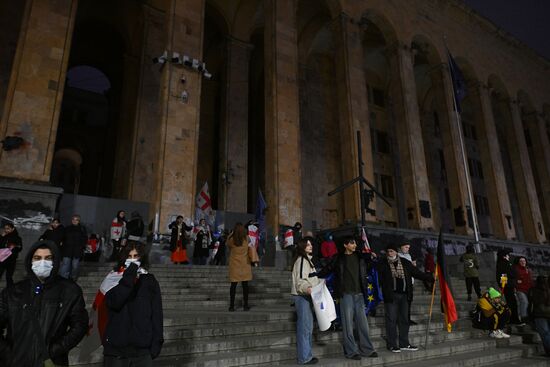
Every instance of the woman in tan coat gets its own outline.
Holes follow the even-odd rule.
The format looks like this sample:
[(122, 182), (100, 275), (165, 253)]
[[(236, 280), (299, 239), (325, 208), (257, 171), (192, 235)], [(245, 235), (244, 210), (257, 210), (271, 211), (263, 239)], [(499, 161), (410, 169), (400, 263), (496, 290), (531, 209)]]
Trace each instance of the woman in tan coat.
[(243, 290), (243, 305), (244, 311), (250, 310), (248, 303), (248, 281), (252, 281), (252, 271), (251, 264), (248, 253), (248, 244), (246, 230), (242, 223), (237, 223), (227, 241), (227, 245), (230, 250), (229, 263), (229, 279), (231, 283), (230, 292), (230, 304), (229, 311), (235, 311), (234, 305), (237, 283), (241, 281)]

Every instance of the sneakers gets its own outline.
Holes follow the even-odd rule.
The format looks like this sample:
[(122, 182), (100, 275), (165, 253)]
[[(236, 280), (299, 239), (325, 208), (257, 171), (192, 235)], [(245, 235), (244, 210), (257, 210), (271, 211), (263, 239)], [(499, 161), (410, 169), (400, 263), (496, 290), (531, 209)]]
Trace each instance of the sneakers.
[(411, 345), (407, 345), (409, 346), (399, 348), (402, 350), (409, 351), (417, 351), (418, 349), (418, 347)]
[(313, 357), (312, 359), (305, 363), (303, 364), (306, 365), (310, 365), (317, 364), (319, 360), (317, 359), (319, 358)]
[(370, 358), (374, 358), (378, 357), (378, 353), (375, 351), (371, 352), (368, 356)]
[[(489, 333), (489, 337), (494, 338), (500, 339), (505, 337), (500, 330), (495, 330)], [(509, 338), (509, 335), (508, 336)]]
[(506, 333), (501, 330), (497, 330), (502, 337), (503, 338), (510, 338), (510, 335)]
[(400, 353), (401, 351), (401, 349), (397, 347), (391, 347), (389, 348), (392, 353)]
[(361, 356), (358, 354), (353, 355), (345, 358), (349, 359), (356, 360), (361, 360)]

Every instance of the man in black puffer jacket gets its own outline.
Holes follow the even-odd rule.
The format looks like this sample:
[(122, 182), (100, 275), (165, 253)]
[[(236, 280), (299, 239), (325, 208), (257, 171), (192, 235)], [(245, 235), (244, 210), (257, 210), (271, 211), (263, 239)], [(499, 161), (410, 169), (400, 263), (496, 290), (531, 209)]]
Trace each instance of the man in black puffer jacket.
[(0, 297), (0, 366), (27, 367), (41, 367), (51, 365), (68, 365), (68, 352), (81, 341), (88, 329), (88, 318), (81, 288), (76, 283), (58, 276), (60, 257), (59, 251), (54, 243), (49, 241), (42, 241), (35, 244), (30, 248), (25, 260), (25, 265), (28, 275), (27, 279), (17, 283), (12, 287), (3, 290)]

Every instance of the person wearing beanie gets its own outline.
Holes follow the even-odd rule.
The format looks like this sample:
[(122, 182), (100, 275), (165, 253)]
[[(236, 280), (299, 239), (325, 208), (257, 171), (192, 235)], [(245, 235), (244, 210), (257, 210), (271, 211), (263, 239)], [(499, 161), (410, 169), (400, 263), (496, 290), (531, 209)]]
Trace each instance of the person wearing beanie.
[(473, 327), (490, 331), (489, 336), (493, 338), (507, 338), (511, 337), (502, 330), (506, 326), (510, 319), (511, 313), (505, 302), (502, 299), (502, 294), (497, 290), (491, 287), (479, 298), (479, 299), (474, 312), (473, 323)]
[(408, 351), (417, 351), (418, 347), (411, 345), (409, 341), (409, 313), (408, 300), (412, 298), (412, 277), (422, 280), (433, 281), (433, 274), (429, 273), (424, 273), (419, 270), (408, 260), (398, 256), (398, 250), (396, 245), (390, 244), (386, 246), (386, 258), (381, 260), (377, 265), (378, 272), (382, 290), (384, 302), (387, 343), (387, 348), (392, 352), (397, 353), (403, 350)]
[(481, 296), (481, 292), (478, 268), (479, 270), (479, 265), (477, 257), (476, 257), (473, 245), (467, 245), (466, 248), (466, 252), (460, 257), (460, 261), (464, 263), (464, 273), (466, 285), (467, 293), (467, 300), (471, 302), (472, 287), (473, 287), (479, 300)]

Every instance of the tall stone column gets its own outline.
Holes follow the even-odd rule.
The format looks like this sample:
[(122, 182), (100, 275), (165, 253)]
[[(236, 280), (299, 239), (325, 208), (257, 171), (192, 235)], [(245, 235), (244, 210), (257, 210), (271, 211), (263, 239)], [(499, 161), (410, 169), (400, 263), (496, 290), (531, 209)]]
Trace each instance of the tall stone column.
[(268, 207), (266, 215), (268, 228), (276, 233), (280, 224), (292, 225), (297, 221), (301, 221), (302, 214), (300, 140), (299, 117), (298, 60), (296, 18), (296, 9), (297, 5), (295, 0), (265, 0), (265, 26), (264, 37), (265, 51), (265, 122), (266, 156), (265, 168), (266, 172), (266, 200)]
[[(361, 28), (356, 24), (352, 23), (351, 18), (343, 12), (334, 24), (340, 38), (336, 45), (336, 63), (338, 103), (340, 120), (340, 138), (343, 184), (359, 176), (357, 153), (358, 155), (356, 132), (361, 131), (363, 172), (366, 179), (375, 185), (370, 126), (368, 111), (368, 98), (365, 78)], [(361, 209), (359, 189), (355, 185), (336, 195), (344, 195), (345, 219), (355, 221), (361, 219)], [(376, 220), (374, 216), (367, 214), (366, 220)]]
[[(166, 20), (168, 14), (144, 4), (144, 32), (141, 60), (141, 65), (133, 135), (133, 139), (128, 190), (128, 197), (132, 200), (154, 203), (156, 199), (156, 192), (152, 189), (155, 185), (158, 174), (160, 153), (161, 130), (159, 126), (159, 117), (164, 109), (161, 108), (160, 94), (161, 86), (161, 78), (160, 65), (150, 62), (154, 57), (158, 57), (163, 53), (167, 38), (167, 29)], [(156, 208), (153, 207), (149, 217), (154, 218)]]
[(225, 211), (240, 212), (247, 212), (248, 166), (248, 129), (249, 61), (252, 45), (233, 38), (228, 38), (226, 51), (227, 71), (225, 118), (223, 123), (221, 140), (223, 147), (220, 159), (225, 178), (222, 183), (223, 201)]
[(6, 152), (0, 149), (0, 176), (43, 182), (49, 181), (62, 98), (78, 0), (44, 0), (42, 1), (28, 1), (23, 18), (19, 39), (11, 73), (2, 119), (0, 123), (0, 141), (7, 136), (17, 136), (24, 139), (23, 145), (18, 149)]
[(480, 153), (484, 170), (484, 174), (487, 184), (487, 190), (492, 227), (496, 237), (502, 239), (511, 239), (516, 238), (515, 228), (512, 222), (512, 212), (502, 159), (498, 137), (491, 105), (491, 101), (487, 86), (480, 83), (470, 89), (473, 94), (474, 108), (479, 112), (474, 114), (476, 118), (476, 125), (480, 131), (479, 142)]
[[(156, 185), (156, 210), (159, 214), (161, 228), (165, 228), (170, 215), (180, 214), (191, 218), (194, 212), (196, 188), (195, 181), (197, 168), (199, 129), (200, 102), (202, 75), (193, 69), (172, 64), (169, 59), (163, 69), (161, 85), (161, 116), (159, 124), (160, 134), (160, 148), (158, 160), (159, 167)], [(167, 49), (170, 57), (172, 52), (189, 55), (193, 58), (202, 59), (202, 51), (205, 7), (205, 0), (172, 0), (169, 5), (168, 18), (168, 36)], [(186, 82), (182, 85), (181, 80), (184, 75)], [(187, 98), (181, 97), (184, 91)]]
[(474, 207), (469, 201), (467, 175), (469, 175), (468, 167), (464, 164), (463, 150), (467, 160), (466, 146), (462, 146), (461, 140), (462, 131), (454, 108), (452, 82), (446, 68), (443, 68), (432, 75), (432, 81), (436, 91), (435, 98), (437, 103), (438, 113), (440, 117), (444, 154), (452, 208), (462, 207), (464, 215), (461, 219), (467, 224), (463, 226), (455, 226), (455, 232), (461, 234), (474, 234), (468, 223), (467, 212), (467, 206)]
[(407, 223), (409, 228), (424, 229), (434, 228), (433, 213), (430, 197), (429, 183), (425, 158), (424, 147), (419, 112), (413, 64), (411, 51), (409, 46), (396, 42), (389, 50), (390, 65), (393, 78), (391, 85), (391, 93), (393, 98), (396, 118), (397, 136), (398, 141), (402, 183), (404, 192), (404, 198), (407, 215)]
[(538, 175), (538, 185), (540, 193), (542, 196), (542, 202), (539, 201), (545, 227), (546, 231), (550, 230), (550, 142), (546, 127), (546, 123), (542, 117), (543, 116), (535, 112), (530, 116), (531, 124), (529, 131), (533, 132), (530, 135), (532, 144), (533, 154), (537, 159), (533, 162), (531, 162), (536, 168)]
[(511, 116), (509, 128), (507, 132), (510, 150), (510, 154), (518, 198), (521, 215), (524, 228), (525, 240), (532, 242), (541, 243), (546, 240), (546, 236), (544, 232), (542, 217), (538, 201), (537, 193), (530, 161), (518, 102), (511, 100), (509, 103)]

